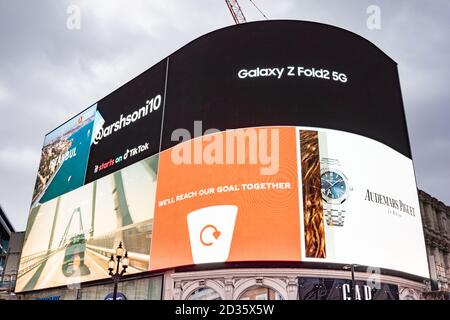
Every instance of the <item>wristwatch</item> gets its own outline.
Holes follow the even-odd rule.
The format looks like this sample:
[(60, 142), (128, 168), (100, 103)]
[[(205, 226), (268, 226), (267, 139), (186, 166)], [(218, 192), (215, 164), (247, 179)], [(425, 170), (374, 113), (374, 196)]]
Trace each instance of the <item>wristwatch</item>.
[(321, 168), (321, 191), (323, 202), (323, 207), (326, 219), (328, 225), (343, 227), (344, 225), (346, 211), (345, 209), (350, 192), (352, 189), (345, 174), (340, 169), (340, 162), (336, 159), (322, 158), (320, 162)]

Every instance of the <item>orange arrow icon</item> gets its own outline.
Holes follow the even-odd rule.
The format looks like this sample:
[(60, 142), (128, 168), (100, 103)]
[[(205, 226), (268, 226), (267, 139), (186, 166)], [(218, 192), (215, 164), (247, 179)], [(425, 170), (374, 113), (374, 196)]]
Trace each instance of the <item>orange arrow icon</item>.
[(204, 230), (210, 229), (210, 228), (214, 230), (213, 235), (216, 240), (218, 239), (221, 234), (221, 232), (213, 225), (209, 224), (204, 227), (203, 228), (200, 233), (200, 239), (201, 243), (205, 246), (210, 246), (214, 243), (210, 242), (205, 242), (203, 239), (203, 233), (206, 231)]

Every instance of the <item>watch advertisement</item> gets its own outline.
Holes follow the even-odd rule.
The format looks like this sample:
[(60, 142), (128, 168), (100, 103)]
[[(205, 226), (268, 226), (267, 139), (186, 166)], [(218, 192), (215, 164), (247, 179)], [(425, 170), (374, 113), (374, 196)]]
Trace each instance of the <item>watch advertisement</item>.
[(378, 141), (354, 134), (335, 130), (304, 128), (298, 128), (297, 132), (299, 152), (299, 176), (303, 179), (300, 199), (302, 228), (302, 260), (307, 261), (342, 263), (357, 263), (363, 265), (396, 270), (424, 277), (429, 276), (421, 217), (412, 160)]

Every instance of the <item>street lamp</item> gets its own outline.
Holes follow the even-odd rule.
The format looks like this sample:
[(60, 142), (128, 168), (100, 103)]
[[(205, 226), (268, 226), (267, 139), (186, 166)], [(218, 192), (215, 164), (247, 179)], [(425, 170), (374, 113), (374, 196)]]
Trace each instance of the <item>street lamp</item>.
[(356, 301), (356, 290), (355, 273), (355, 268), (359, 266), (360, 265), (354, 264), (350, 264), (352, 265), (347, 265), (342, 268), (345, 270), (351, 270), (351, 278), (352, 284), (351, 282), (352, 294), (352, 300)]
[[(115, 261), (113, 253), (108, 263), (109, 276), (110, 275), (114, 282), (114, 287), (113, 300), (116, 300), (117, 296), (117, 290), (119, 281), (126, 272), (126, 270), (129, 264), (128, 252), (124, 250), (122, 246), (122, 242), (121, 241), (116, 251), (116, 258), (117, 262)], [(122, 265), (122, 270), (119, 272), (120, 265)], [(116, 270), (114, 274), (114, 269)], [(124, 254), (125, 251), (125, 256)]]

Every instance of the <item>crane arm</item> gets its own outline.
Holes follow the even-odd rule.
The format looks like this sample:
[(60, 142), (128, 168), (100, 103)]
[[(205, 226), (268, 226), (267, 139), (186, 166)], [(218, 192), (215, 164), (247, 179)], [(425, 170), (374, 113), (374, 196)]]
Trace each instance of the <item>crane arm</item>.
[(245, 17), (237, 0), (225, 0), (226, 3), (231, 13), (236, 24), (246, 23), (247, 21)]

